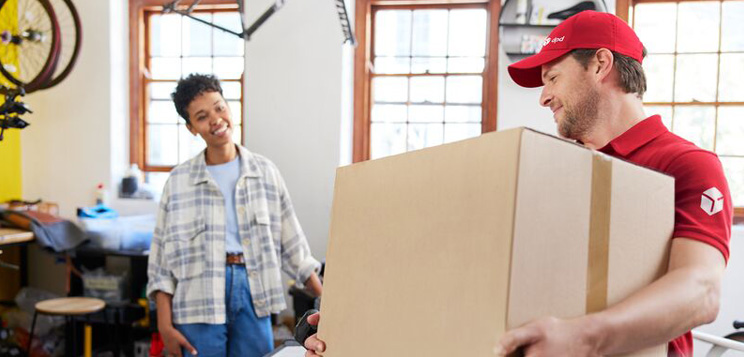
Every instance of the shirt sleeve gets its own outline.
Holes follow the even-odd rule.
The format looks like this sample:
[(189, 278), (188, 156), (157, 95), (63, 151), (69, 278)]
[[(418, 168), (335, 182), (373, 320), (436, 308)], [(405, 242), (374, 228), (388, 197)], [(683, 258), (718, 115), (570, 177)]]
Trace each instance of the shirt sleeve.
[(319, 273), (321, 264), (312, 255), (305, 235), (302, 229), (293, 207), (290, 196), (285, 183), (278, 170), (276, 171), (278, 183), (281, 214), (281, 250), (282, 268), (288, 275), (294, 279), (298, 287), (303, 288), (304, 284), (313, 272)]
[(675, 225), (673, 237), (678, 238), (682, 237), (704, 242), (718, 249), (727, 261), (729, 257), (729, 246), (733, 216), (733, 205), (727, 181), (720, 161), (716, 155), (710, 152), (702, 150), (697, 150), (680, 155), (670, 166), (669, 171), (675, 178)]
[(176, 280), (168, 267), (164, 252), (164, 235), (166, 228), (166, 219), (168, 212), (167, 208), (169, 197), (169, 185), (166, 183), (158, 211), (156, 225), (153, 235), (148, 260), (148, 273), (147, 294), (148, 298), (154, 301), (156, 292), (161, 291), (165, 293), (173, 295), (175, 291)]

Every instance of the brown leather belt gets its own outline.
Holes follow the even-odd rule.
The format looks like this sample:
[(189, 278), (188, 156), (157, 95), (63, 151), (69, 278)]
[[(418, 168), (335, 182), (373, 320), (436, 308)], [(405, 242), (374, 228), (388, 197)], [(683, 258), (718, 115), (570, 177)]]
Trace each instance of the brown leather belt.
[(244, 265), (245, 261), (244, 257), (242, 253), (228, 253), (226, 256), (226, 264), (231, 265)]

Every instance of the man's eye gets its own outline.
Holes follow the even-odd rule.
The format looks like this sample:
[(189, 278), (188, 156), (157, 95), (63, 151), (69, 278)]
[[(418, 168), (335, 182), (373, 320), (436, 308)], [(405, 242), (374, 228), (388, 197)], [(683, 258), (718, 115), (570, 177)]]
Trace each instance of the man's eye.
[(552, 76), (550, 79), (551, 82), (555, 82), (557, 75), (556, 76)]

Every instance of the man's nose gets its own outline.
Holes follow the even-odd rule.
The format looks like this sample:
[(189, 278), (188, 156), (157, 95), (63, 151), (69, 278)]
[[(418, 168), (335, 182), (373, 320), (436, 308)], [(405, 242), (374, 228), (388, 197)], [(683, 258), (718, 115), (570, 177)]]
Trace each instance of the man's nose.
[(545, 107), (549, 107), (552, 101), (553, 96), (548, 92), (545, 86), (544, 85), (540, 98), (540, 105), (541, 105)]

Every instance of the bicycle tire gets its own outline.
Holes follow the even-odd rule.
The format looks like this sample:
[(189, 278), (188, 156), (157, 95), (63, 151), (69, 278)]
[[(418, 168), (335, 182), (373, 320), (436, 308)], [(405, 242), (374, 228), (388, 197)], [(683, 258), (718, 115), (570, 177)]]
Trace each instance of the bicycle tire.
[[(78, 13), (74, 5), (71, 0), (62, 0), (67, 7), (70, 13), (75, 31), (74, 40), (75, 41), (69, 61), (66, 63), (57, 63), (57, 67), (52, 75), (50, 80), (39, 89), (45, 89), (50, 88), (58, 84), (68, 76), (74, 67), (80, 52), (82, 41), (82, 24)], [(56, 12), (56, 16), (58, 16), (58, 23), (60, 26), (60, 37), (61, 41), (60, 46), (59, 60), (63, 60), (65, 48), (63, 47), (68, 37), (63, 37), (62, 28), (59, 17), (61, 16), (61, 12)], [(61, 71), (57, 71), (60, 65), (64, 66)]]
[[(49, 81), (55, 70), (57, 65), (60, 46), (60, 32), (55, 13), (49, 0), (28, 0), (34, 1), (39, 3), (49, 19), (51, 27), (51, 44), (43, 66), (33, 78), (26, 82), (8, 71), (6, 67), (7, 63), (3, 63), (0, 57), (0, 72), (8, 81), (17, 86), (25, 88), (26, 93), (30, 93), (41, 88), (45, 84)], [(3, 8), (8, 2), (8, 0), (0, 0), (0, 12)], [(19, 63), (19, 66), (23, 65)]]

